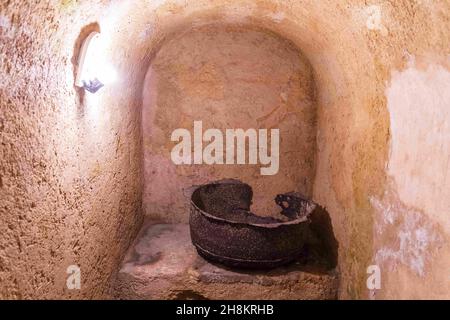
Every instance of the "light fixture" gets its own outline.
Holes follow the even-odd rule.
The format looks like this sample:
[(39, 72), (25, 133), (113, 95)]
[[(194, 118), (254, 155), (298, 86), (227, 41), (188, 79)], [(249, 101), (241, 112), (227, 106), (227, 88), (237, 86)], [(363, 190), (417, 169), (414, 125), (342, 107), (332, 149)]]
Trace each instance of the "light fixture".
[(81, 87), (92, 93), (96, 92), (105, 85), (114, 81), (116, 77), (115, 71), (108, 65), (104, 50), (105, 45), (103, 44), (99, 32), (91, 32), (84, 41), (81, 48), (78, 59), (78, 67), (76, 75), (75, 84), (76, 86)]

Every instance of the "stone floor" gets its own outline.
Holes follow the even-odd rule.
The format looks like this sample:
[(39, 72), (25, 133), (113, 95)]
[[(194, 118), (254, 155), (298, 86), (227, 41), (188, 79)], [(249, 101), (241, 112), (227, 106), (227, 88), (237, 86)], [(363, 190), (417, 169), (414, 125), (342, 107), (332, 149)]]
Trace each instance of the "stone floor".
[(299, 262), (292, 263), (288, 266), (266, 271), (243, 271), (231, 270), (224, 267), (207, 262), (198, 255), (191, 242), (188, 224), (157, 224), (151, 221), (146, 221), (134, 244), (129, 249), (119, 271), (115, 287), (115, 297), (121, 299), (333, 299), (337, 297), (338, 278), (335, 270), (327, 271), (322, 268)]

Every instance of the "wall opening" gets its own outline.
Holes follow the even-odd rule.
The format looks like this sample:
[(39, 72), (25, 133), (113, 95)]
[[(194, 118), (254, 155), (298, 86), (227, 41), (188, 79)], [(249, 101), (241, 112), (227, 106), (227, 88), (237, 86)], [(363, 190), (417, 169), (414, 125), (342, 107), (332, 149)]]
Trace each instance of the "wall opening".
[[(189, 214), (189, 203), (183, 191), (194, 185), (225, 178), (235, 178), (251, 184), (254, 189), (253, 211), (262, 215), (278, 213), (278, 208), (273, 200), (277, 193), (297, 191), (311, 198), (315, 171), (316, 139), (316, 112), (314, 83), (311, 66), (299, 49), (289, 41), (269, 31), (248, 26), (219, 24), (191, 28), (175, 36), (163, 44), (152, 60), (144, 85), (143, 124), (145, 183), (143, 204), (146, 216), (167, 222), (186, 222)], [(202, 121), (203, 129), (214, 128), (222, 130), (239, 128), (272, 129), (277, 127), (280, 131), (280, 161), (278, 174), (273, 175), (260, 175), (260, 165), (175, 165), (171, 160), (170, 153), (175, 144), (170, 139), (172, 131), (180, 127), (193, 131), (193, 121)]]

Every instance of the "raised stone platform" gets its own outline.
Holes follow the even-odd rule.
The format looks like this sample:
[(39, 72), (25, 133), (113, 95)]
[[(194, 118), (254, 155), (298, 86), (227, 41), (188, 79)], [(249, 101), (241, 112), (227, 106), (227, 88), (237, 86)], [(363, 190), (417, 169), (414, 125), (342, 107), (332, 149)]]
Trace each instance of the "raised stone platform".
[(191, 242), (188, 224), (158, 224), (146, 220), (135, 242), (130, 248), (127, 253), (118, 275), (115, 287), (115, 297), (121, 299), (333, 299), (337, 297), (338, 278), (335, 271), (329, 271), (297, 261), (287, 266), (267, 271), (243, 271), (231, 270), (225, 267), (209, 263), (199, 256)]

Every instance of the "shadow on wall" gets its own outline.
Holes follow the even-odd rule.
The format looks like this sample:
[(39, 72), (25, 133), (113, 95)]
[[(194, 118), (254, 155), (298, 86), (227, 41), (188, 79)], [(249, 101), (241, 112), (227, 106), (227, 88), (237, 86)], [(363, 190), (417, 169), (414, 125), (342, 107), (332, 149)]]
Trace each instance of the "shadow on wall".
[(330, 216), (326, 209), (318, 205), (314, 211), (310, 216), (311, 221), (306, 244), (302, 256), (300, 260), (309, 271), (314, 272), (314, 271), (321, 272), (333, 269), (337, 266), (338, 260), (338, 249), (339, 245), (335, 237)]

